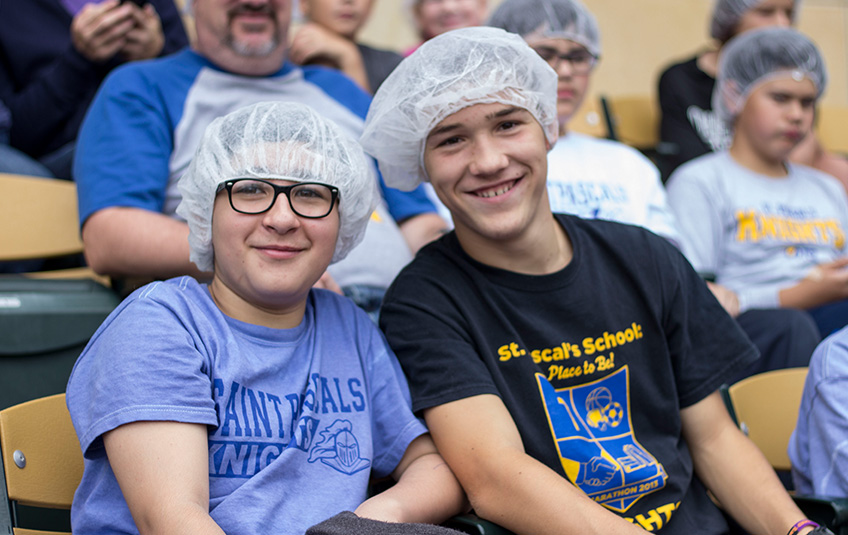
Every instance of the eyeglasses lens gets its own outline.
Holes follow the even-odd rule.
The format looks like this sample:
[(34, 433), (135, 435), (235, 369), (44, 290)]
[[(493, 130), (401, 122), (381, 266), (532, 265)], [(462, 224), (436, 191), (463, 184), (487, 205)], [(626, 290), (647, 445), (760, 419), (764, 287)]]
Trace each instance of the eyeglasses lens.
[(240, 212), (251, 214), (256, 214), (264, 212), (270, 209), (274, 203), (276, 197), (275, 190), (286, 195), (290, 204), (291, 209), (298, 215), (311, 218), (319, 218), (328, 215), (332, 209), (333, 203), (333, 191), (327, 186), (322, 184), (308, 183), (298, 184), (291, 186), (275, 186), (267, 182), (256, 180), (237, 180), (232, 183), (231, 192), (231, 202), (234, 209)]

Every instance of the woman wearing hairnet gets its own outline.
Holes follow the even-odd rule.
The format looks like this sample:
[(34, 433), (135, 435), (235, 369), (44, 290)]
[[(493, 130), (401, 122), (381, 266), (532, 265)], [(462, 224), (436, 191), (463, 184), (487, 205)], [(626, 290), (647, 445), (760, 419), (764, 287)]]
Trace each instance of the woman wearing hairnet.
[[(714, 112), (711, 102), (721, 47), (733, 37), (750, 30), (769, 26), (788, 27), (795, 24), (802, 0), (715, 0), (710, 23), (710, 34), (720, 47), (705, 51), (690, 59), (671, 66), (660, 77), (658, 91), (662, 115), (660, 129), (661, 140), (667, 148), (667, 153), (660, 158), (659, 167), (665, 179), (681, 164), (705, 153), (726, 149), (730, 143), (730, 132)], [(792, 161), (815, 167), (837, 177), (848, 187), (848, 160), (826, 152), (814, 136), (810, 137), (796, 148), (791, 157)]]
[[(73, 530), (79, 533), (147, 533), (178, 529), (179, 533), (303, 534), (307, 527), (346, 511), (339, 519), (353, 532), (377, 520), (396, 522), (438, 522), (460, 510), (464, 497), (454, 477), (443, 463), (423, 425), (410, 413), (406, 383), (395, 359), (369, 317), (344, 297), (312, 287), (331, 262), (341, 260), (360, 240), (376, 200), (375, 182), (360, 146), (308, 107), (289, 103), (259, 103), (215, 120), (207, 129), (188, 171), (179, 182), (183, 200), (177, 211), (189, 222), (191, 259), (203, 271), (214, 271), (208, 286), (188, 277), (153, 283), (136, 291), (105, 321), (76, 364), (67, 389), (68, 406), (85, 456), (85, 470), (72, 508)], [(370, 475), (397, 477), (398, 483), (387, 492), (366, 500)]]

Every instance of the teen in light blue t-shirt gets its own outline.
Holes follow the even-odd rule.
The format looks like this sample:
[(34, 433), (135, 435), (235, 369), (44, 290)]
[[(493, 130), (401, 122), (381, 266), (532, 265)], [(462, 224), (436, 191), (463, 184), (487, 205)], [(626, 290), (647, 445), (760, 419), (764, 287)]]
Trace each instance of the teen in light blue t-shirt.
[[(84, 452), (85, 470), (72, 507), (73, 530), (78, 533), (140, 533), (138, 527), (179, 526), (182, 533), (301, 534), (310, 526), (348, 509), (365, 518), (395, 522), (439, 522), (461, 510), (465, 495), (439, 455), (423, 424), (412, 414), (406, 382), (391, 351), (369, 317), (345, 297), (312, 288), (331, 261), (341, 260), (360, 240), (377, 198), (376, 183), (361, 149), (335, 126), (302, 104), (260, 102), (211, 123), (180, 186), (183, 199), (178, 211), (189, 222), (191, 258), (201, 270), (215, 272), (208, 286), (187, 276), (145, 286), (127, 298), (99, 329), (75, 366), (67, 391), (68, 406)], [(399, 482), (389, 490), (366, 501), (370, 475), (395, 477)]]

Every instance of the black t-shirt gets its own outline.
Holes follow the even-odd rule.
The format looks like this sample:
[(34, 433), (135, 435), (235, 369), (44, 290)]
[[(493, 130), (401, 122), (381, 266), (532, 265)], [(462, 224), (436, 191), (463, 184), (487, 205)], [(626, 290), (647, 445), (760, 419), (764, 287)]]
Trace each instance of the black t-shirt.
[(586, 221), (572, 216), (556, 215), (574, 245), (574, 258), (561, 272), (541, 276), (522, 275), (479, 264), (463, 252), (453, 232), (423, 249), (398, 277), (385, 296), (380, 322), (408, 377), (415, 411), (480, 394), (498, 394), (509, 410), (520, 433), (527, 453), (568, 479), (605, 507), (652, 530), (667, 526), (663, 533), (723, 533), (728, 527), (693, 474), (691, 457), (681, 434), (680, 409), (701, 401), (758, 354), (678, 251), (661, 238), (641, 228), (604, 221)]
[(661, 111), (660, 139), (669, 149), (666, 154), (660, 155), (658, 165), (665, 180), (677, 166), (706, 153), (726, 149), (731, 139), (731, 134), (712, 109), (712, 95), (716, 81), (697, 66), (697, 57), (684, 62), (673, 65), (663, 72), (659, 80), (658, 95)]

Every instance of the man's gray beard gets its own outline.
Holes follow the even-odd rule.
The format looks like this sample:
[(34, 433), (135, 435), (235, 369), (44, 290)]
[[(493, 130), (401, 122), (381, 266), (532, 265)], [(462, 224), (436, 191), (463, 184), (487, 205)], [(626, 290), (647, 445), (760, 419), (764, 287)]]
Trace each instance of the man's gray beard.
[(238, 55), (245, 57), (264, 57), (270, 54), (276, 49), (280, 42), (279, 32), (275, 32), (270, 40), (260, 45), (250, 45), (244, 42), (235, 40), (232, 35), (228, 35), (225, 41), (226, 46), (232, 50)]

